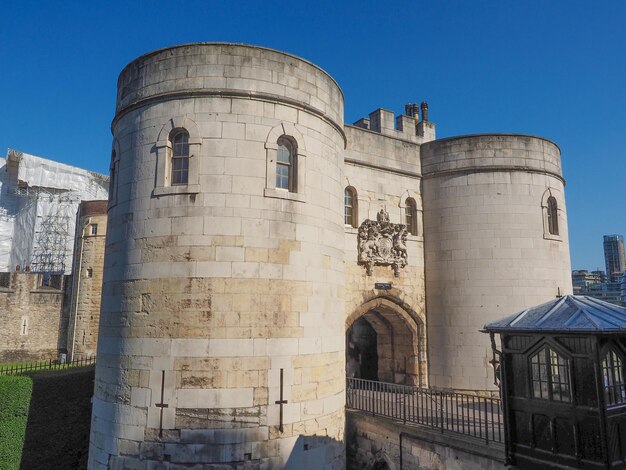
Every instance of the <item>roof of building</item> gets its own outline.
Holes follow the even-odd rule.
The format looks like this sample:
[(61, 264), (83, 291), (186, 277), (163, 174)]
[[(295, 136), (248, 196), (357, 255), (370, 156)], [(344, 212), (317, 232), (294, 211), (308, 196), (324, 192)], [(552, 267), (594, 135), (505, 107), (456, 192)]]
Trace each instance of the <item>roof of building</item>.
[(485, 325), (484, 330), (488, 332), (536, 332), (601, 333), (626, 333), (626, 309), (610, 303), (587, 296), (566, 295), (537, 306), (529, 308), (515, 314)]

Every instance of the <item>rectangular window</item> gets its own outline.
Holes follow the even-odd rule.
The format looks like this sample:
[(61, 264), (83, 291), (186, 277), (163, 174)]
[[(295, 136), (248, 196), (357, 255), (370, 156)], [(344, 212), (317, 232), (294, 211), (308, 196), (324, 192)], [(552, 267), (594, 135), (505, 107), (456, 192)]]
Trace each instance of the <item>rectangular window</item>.
[(98, 233), (98, 224), (91, 224), (90, 229), (90, 234), (93, 235), (97, 235)]
[(187, 184), (188, 180), (189, 158), (187, 157), (172, 157), (172, 185)]
[(0, 288), (10, 288), (10, 283), (11, 273), (7, 272), (2, 272), (4, 273), (0, 273)]
[(62, 286), (63, 278), (63, 274), (42, 273), (40, 276), (40, 282), (39, 287), (43, 288), (47, 288), (61, 290)]

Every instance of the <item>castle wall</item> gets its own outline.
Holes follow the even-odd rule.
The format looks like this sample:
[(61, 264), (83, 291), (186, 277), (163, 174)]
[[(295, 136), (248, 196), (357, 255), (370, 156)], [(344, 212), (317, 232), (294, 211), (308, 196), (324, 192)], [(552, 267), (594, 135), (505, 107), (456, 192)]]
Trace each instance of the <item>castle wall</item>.
[[(423, 241), (421, 185), (419, 149), (413, 123), (413, 136), (389, 136), (356, 127), (346, 126), (347, 146), (345, 153), (345, 176), (344, 187), (351, 186), (357, 191), (358, 203), (358, 226), (366, 219), (376, 220), (378, 212), (382, 209), (386, 210), (392, 223), (405, 224), (406, 199), (412, 197), (417, 203), (417, 235), (408, 234), (406, 243), (408, 263), (395, 278), (392, 267), (386, 266), (375, 266), (371, 276), (366, 275), (366, 268), (358, 263), (358, 229), (345, 225), (346, 305), (347, 327), (361, 315), (368, 313), (362, 307), (366, 305), (383, 315), (384, 320), (366, 316), (367, 321), (379, 323), (375, 327), (382, 343), (393, 342), (398, 346), (397, 357), (392, 359), (380, 356), (385, 353), (385, 348), (379, 348), (379, 380), (426, 386), (427, 381)], [(403, 335), (404, 328), (383, 327), (386, 321), (392, 323), (406, 321), (400, 319), (396, 310), (406, 309), (408, 316), (418, 331), (410, 335)], [(416, 344), (412, 352), (401, 357), (399, 345), (403, 342)], [(391, 290), (375, 289), (375, 283), (391, 284)], [(389, 299), (393, 304), (382, 305), (373, 299)]]
[[(544, 139), (519, 135), (485, 135), (448, 138), (424, 144), (421, 148), (422, 153), (426, 292), (428, 319), (429, 363), (431, 385), (464, 389), (485, 389), (493, 387), (493, 371), (488, 362), (492, 358), (488, 335), (479, 332), (483, 325), (500, 317), (572, 292), (564, 183), (561, 173), (560, 151), (556, 145)], [(548, 196), (554, 197), (558, 205), (558, 235), (550, 234), (547, 227), (546, 202)]]
[(42, 360), (57, 359), (59, 351), (65, 344), (59, 344), (59, 332), (66, 328), (62, 321), (63, 315), (64, 285), (68, 280), (68, 276), (55, 276), (55, 287), (41, 287), (41, 274), (18, 272), (0, 274), (2, 285), (0, 289), (0, 354), (0, 362), (20, 362), (32, 360)]
[(96, 353), (101, 302), (102, 277), (104, 262), (105, 239), (107, 224), (107, 201), (82, 201), (79, 207), (77, 219), (72, 272), (71, 304), (68, 309), (69, 316), (67, 341), (70, 358), (75, 359), (92, 356)]
[[(344, 294), (342, 201), (343, 167), (343, 96), (334, 81), (316, 66), (292, 56), (263, 48), (221, 44), (199, 44), (172, 48), (145, 55), (126, 67), (120, 76), (117, 113), (113, 124), (115, 185), (110, 202), (90, 451), (90, 468), (119, 468), (192, 467), (198, 462), (219, 464), (224, 468), (320, 468), (344, 468)], [(191, 153), (188, 185), (167, 185), (167, 134), (181, 126), (189, 131)], [(295, 192), (273, 188), (277, 138), (286, 134), (298, 143), (298, 187)]]

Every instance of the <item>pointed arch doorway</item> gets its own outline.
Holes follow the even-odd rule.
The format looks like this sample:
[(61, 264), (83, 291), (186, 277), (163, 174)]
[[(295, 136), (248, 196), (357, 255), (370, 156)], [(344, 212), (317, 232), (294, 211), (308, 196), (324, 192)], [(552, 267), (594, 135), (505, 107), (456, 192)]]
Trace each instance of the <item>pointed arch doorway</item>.
[(420, 386), (427, 386), (427, 376), (425, 354), (425, 329), (422, 321), (414, 312), (387, 298), (375, 298), (363, 304), (350, 315), (346, 322), (346, 371), (348, 376), (377, 381)]

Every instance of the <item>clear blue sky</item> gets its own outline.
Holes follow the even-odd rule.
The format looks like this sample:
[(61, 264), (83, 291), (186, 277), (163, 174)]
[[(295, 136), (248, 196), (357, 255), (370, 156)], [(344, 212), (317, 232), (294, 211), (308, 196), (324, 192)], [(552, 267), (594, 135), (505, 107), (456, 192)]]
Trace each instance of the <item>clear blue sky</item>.
[(533, 0), (429, 1), (256, 1), (97, 1), (54, 2), (15, 1), (2, 3), (3, 30), (0, 42), (0, 84), (2, 108), (0, 112), (0, 153), (11, 148), (101, 172), (107, 172), (111, 141), (110, 125), (114, 112), (117, 76), (126, 63), (148, 51), (185, 42), (208, 41), (244, 42), (278, 49), (306, 58), (330, 72), (345, 92), (345, 122), (350, 123), (379, 107), (401, 112), (405, 103), (427, 101), (439, 137), (472, 133), (513, 132), (541, 135), (558, 143), (562, 151), (573, 268), (603, 269), (602, 234), (626, 233), (624, 186), (626, 171), (626, 1)]

